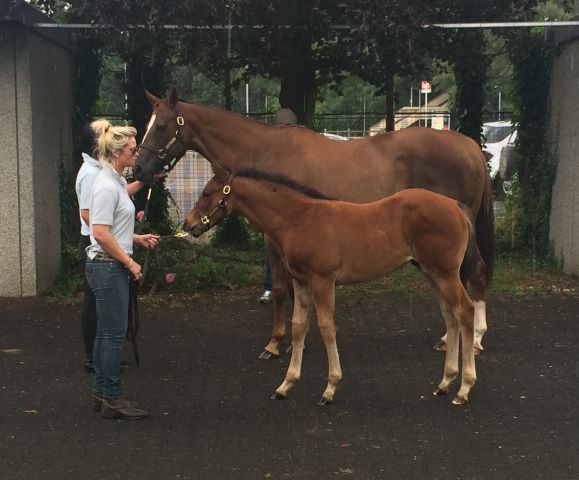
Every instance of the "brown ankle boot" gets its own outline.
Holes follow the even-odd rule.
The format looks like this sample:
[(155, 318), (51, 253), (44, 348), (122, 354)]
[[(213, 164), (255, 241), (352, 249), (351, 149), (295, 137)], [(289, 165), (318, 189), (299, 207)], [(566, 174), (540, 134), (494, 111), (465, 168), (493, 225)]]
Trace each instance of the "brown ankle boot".
[(101, 405), (101, 409), (102, 417), (108, 419), (133, 420), (143, 419), (148, 417), (148, 412), (138, 408), (132, 403), (123, 398), (119, 399), (109, 399), (103, 398)]
[[(93, 393), (93, 410), (96, 412), (100, 412), (102, 403), (104, 401), (104, 397), (102, 397), (95, 393), (94, 395)], [(140, 406), (135, 402), (129, 401), (127, 400), (128, 403), (133, 406), (138, 408)]]

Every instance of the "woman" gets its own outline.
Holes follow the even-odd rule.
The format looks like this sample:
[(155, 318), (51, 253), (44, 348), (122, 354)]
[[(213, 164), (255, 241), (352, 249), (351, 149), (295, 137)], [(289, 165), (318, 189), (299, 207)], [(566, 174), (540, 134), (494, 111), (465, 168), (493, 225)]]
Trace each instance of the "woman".
[(91, 244), (87, 249), (86, 273), (88, 282), (96, 297), (97, 311), (97, 330), (93, 353), (95, 376), (94, 392), (96, 405), (100, 404), (101, 411), (104, 418), (133, 419), (147, 418), (148, 413), (126, 399), (120, 378), (120, 359), (128, 324), (129, 274), (136, 280), (142, 277), (141, 266), (132, 258), (133, 242), (152, 249), (158, 244), (159, 235), (134, 235), (135, 209), (127, 191), (127, 183), (122, 174), (125, 169), (133, 166), (138, 155), (136, 144), (136, 129), (128, 126), (114, 126), (105, 120), (96, 120), (91, 125), (97, 136), (97, 154), (102, 168), (94, 182), (90, 207), (90, 222)]

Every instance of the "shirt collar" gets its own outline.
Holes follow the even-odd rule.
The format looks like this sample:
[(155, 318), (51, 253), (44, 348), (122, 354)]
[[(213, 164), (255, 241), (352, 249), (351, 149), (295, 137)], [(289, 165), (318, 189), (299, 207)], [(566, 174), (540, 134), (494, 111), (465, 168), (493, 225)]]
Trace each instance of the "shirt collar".
[(99, 167), (99, 161), (95, 159), (86, 153), (82, 153), (82, 155), (83, 161), (89, 165)]
[(110, 176), (116, 180), (121, 186), (126, 188), (127, 184), (127, 182), (124, 176), (118, 174), (110, 164), (106, 163), (105, 162), (102, 170), (106, 173), (105, 174)]

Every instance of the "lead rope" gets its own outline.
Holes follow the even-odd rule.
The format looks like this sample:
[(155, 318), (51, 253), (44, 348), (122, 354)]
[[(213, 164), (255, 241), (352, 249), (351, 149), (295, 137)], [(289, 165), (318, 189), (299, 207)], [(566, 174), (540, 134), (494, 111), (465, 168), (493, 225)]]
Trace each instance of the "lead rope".
[[(138, 297), (139, 289), (143, 284), (145, 277), (145, 273), (148, 265), (150, 249), (147, 249), (144, 265), (142, 270), (143, 274), (140, 280), (130, 279), (129, 290), (128, 326), (126, 336), (127, 340), (131, 342), (136, 366), (140, 367), (140, 357), (137, 340), (138, 334), (140, 327), (140, 318), (138, 304)], [(142, 227), (147, 217), (152, 191), (152, 184), (149, 188), (147, 195), (147, 199), (143, 215), (137, 227), (138, 233), (142, 232)]]

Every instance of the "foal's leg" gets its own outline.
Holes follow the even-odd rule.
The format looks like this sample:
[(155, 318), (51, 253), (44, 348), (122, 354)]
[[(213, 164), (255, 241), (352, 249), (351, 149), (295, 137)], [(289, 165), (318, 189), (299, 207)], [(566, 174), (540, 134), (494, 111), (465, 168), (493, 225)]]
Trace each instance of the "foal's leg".
[(290, 363), (283, 383), (277, 389), (271, 399), (285, 399), (289, 391), (301, 377), (301, 370), (305, 337), (307, 333), (309, 322), (308, 322), (313, 303), (312, 296), (309, 287), (305, 284), (300, 283), (294, 279), (294, 307), (292, 321), (292, 330), (293, 346)]
[(314, 299), (315, 306), (320, 332), (326, 348), (328, 360), (328, 384), (319, 402), (320, 405), (326, 405), (333, 402), (334, 395), (337, 387), (342, 378), (342, 373), (336, 339), (335, 310), (335, 279), (315, 279), (310, 282)]
[(285, 335), (286, 328), (285, 321), (284, 302), (288, 292), (288, 273), (282, 261), (281, 253), (278, 246), (267, 236), (265, 236), (265, 243), (269, 259), (272, 276), (273, 318), (273, 322), (272, 335), (269, 342), (259, 357), (261, 359), (268, 359), (277, 358), (280, 353), (279, 346)]
[(445, 373), (442, 381), (434, 394), (447, 393), (449, 384), (447, 380), (447, 364), (449, 368), (448, 373), (456, 376), (458, 364), (458, 350), (459, 344), (458, 337), (454, 331), (448, 328), (450, 323), (459, 328), (462, 341), (462, 371), (461, 386), (459, 391), (452, 403), (460, 405), (467, 402), (469, 393), (476, 380), (476, 373), (474, 355), (474, 307), (459, 279), (446, 279), (436, 282), (446, 312), (450, 313), (455, 322), (447, 321), (448, 339), (447, 357), (445, 363)]
[(444, 371), (442, 380), (434, 392), (434, 395), (440, 395), (447, 394), (450, 385), (454, 380), (458, 374), (459, 369), (458, 365), (459, 345), (459, 326), (450, 308), (441, 295), (437, 291), (437, 295), (440, 309), (445, 322), (447, 332), (444, 337), (445, 341), (445, 360)]

